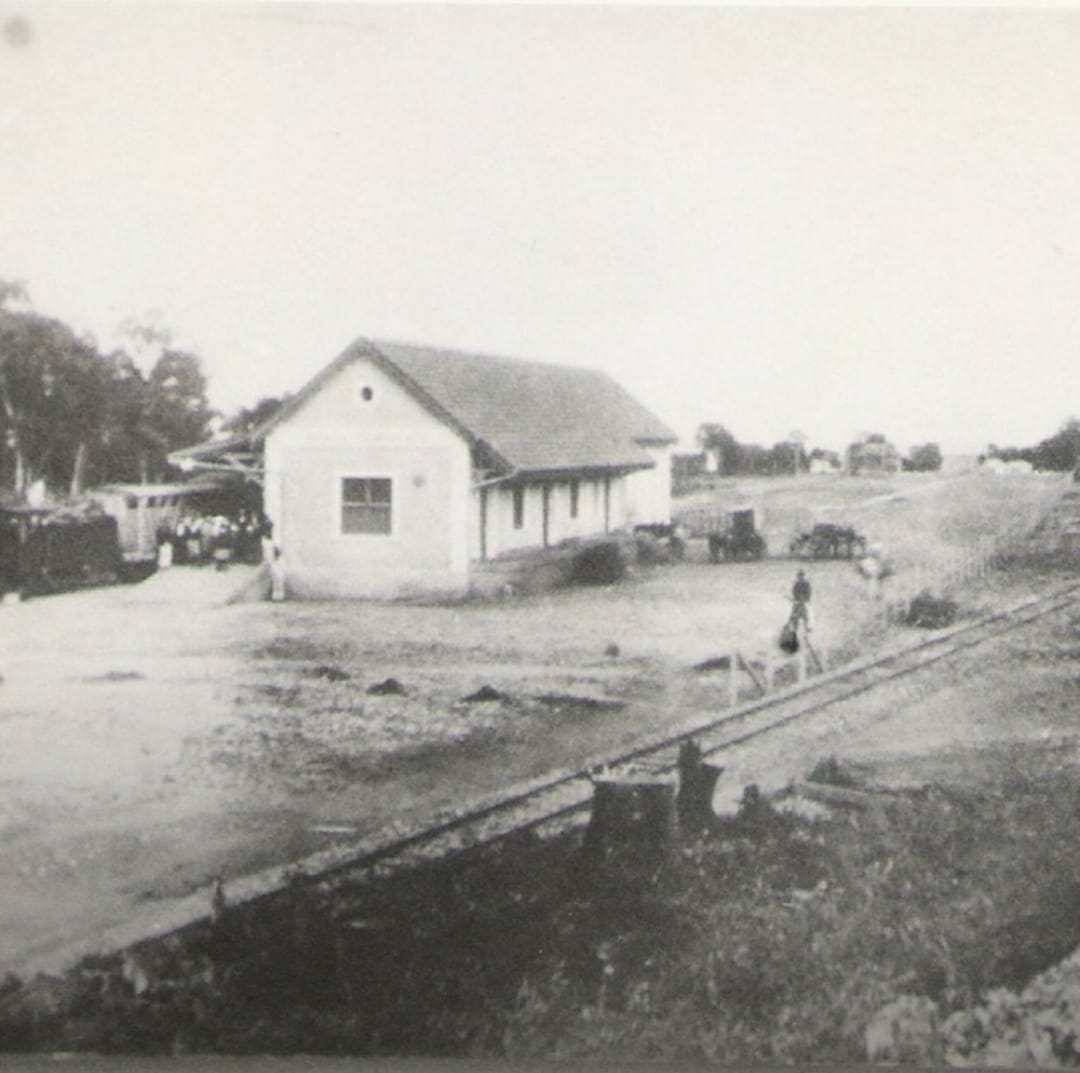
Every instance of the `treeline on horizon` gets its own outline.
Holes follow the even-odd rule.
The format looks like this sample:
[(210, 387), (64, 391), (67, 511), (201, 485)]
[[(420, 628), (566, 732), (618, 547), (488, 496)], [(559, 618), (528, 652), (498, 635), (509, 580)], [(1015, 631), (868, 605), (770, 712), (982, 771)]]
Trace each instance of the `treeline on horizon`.
[[(767, 448), (758, 444), (739, 442), (725, 425), (709, 422), (699, 426), (696, 439), (702, 455), (688, 456), (690, 469), (694, 469), (693, 458), (702, 461), (706, 453), (714, 455), (717, 473), (726, 476), (766, 476), (792, 474), (808, 471), (814, 462), (821, 461), (838, 470), (845, 465), (845, 458), (838, 452), (817, 447), (807, 450), (805, 434), (793, 432), (790, 437)], [(902, 458), (882, 434), (867, 434), (849, 448), (848, 455), (855, 451), (890, 453), (896, 458), (896, 467), (916, 471), (933, 471), (941, 468), (943, 457), (939, 444), (927, 443), (912, 448), (907, 457)]]
[(22, 500), (32, 484), (41, 480), (53, 495), (77, 497), (88, 487), (121, 482), (155, 482), (176, 475), (166, 460), (170, 451), (205, 440), (217, 422), (227, 429), (241, 429), (263, 414), (271, 399), (224, 419), (208, 404), (206, 379), (197, 355), (174, 346), (167, 330), (129, 320), (121, 328), (122, 343), (105, 353), (89, 335), (79, 334), (62, 321), (31, 309), (24, 284), (0, 280), (0, 493)]
[[(697, 442), (702, 454), (697, 456), (680, 456), (683, 467), (708, 453), (716, 458), (716, 472), (725, 476), (764, 476), (792, 474), (809, 470), (811, 463), (821, 459), (837, 469), (845, 465), (845, 458), (838, 452), (816, 447), (808, 450), (801, 432), (770, 447), (741, 442), (722, 424), (710, 422), (700, 425), (697, 434)], [(1027, 461), (1035, 470), (1061, 472), (1073, 470), (1080, 465), (1080, 418), (1072, 417), (1064, 422), (1057, 432), (1034, 445), (1024, 447), (989, 445), (986, 452), (977, 456), (980, 463), (991, 457), (1007, 461)], [(884, 435), (872, 434), (863, 437), (847, 449), (848, 462), (852, 452), (877, 449), (895, 454), (897, 466), (906, 471), (922, 472), (939, 470), (944, 462), (939, 444), (932, 442), (913, 446), (904, 458), (890, 445)]]
[(1005, 461), (1024, 461), (1030, 463), (1034, 469), (1046, 471), (1068, 471), (1080, 466), (1080, 418), (1073, 417), (1067, 420), (1055, 434), (1041, 441), (1036, 446), (1022, 447), (989, 445), (987, 453), (979, 459), (996, 458)]

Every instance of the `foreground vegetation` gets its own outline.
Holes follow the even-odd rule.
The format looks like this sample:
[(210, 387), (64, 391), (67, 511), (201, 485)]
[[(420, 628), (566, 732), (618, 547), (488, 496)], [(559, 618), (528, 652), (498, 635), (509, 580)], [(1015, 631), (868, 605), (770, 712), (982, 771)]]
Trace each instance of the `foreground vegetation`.
[[(162, 1051), (413, 1053), (522, 1057), (719, 1058), (730, 1062), (862, 1060), (874, 1015), (896, 1000), (939, 1027), (898, 1057), (929, 1061), (950, 1047), (953, 1061), (980, 1054), (992, 1016), (969, 1013), (993, 987), (1018, 988), (1080, 944), (1080, 922), (1074, 912), (1080, 880), (1080, 776), (1071, 754), (1053, 750), (1019, 757), (1003, 751), (985, 756), (986, 778), (980, 788), (863, 795), (868, 801), (809, 820), (757, 802), (711, 832), (684, 839), (661, 870), (647, 875), (632, 862), (587, 868), (574, 834), (548, 844), (521, 842), (475, 853), (380, 884), (355, 884), (331, 893), (298, 883), (269, 906), (220, 908), (213, 923), (134, 956), (87, 963), (66, 979), (11, 986), (2, 1008), (0, 1047)], [(1075, 1032), (1046, 1030), (1044, 1057), (1076, 1062)], [(850, 773), (824, 767), (821, 777), (852, 786)]]

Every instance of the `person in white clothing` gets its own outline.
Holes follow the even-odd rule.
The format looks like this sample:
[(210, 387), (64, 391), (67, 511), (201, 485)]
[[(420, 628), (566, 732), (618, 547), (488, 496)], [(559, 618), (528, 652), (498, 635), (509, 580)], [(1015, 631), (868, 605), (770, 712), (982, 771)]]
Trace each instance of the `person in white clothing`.
[(275, 602), (285, 601), (286, 596), (286, 585), (285, 564), (280, 549), (275, 548), (270, 566), (271, 590), (271, 600)]

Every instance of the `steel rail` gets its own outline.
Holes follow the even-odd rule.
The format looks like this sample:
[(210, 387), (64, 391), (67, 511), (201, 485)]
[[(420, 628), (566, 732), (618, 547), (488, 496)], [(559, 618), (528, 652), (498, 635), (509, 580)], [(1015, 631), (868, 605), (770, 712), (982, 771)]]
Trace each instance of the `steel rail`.
[[(411, 834), (322, 870), (321, 879), (358, 868), (372, 868), (392, 859), (409, 857), (410, 851), (430, 847), (418, 857), (430, 860), (453, 848), (489, 844), (519, 832), (546, 826), (584, 809), (590, 804), (594, 780), (603, 772), (616, 772), (651, 759), (649, 773), (657, 777), (675, 771), (677, 764), (669, 759), (656, 764), (658, 755), (689, 740), (697, 740), (706, 758), (802, 719), (815, 715), (824, 709), (920, 671), (1007, 632), (1077, 603), (1080, 585), (1071, 584), (1066, 588), (941, 632), (895, 652), (878, 655), (846, 665), (728, 711), (718, 717), (639, 744), (616, 755), (573, 772), (556, 776)], [(443, 845), (448, 836), (461, 833), (454, 847)], [(769, 713), (789, 707), (794, 708), (770, 720)], [(745, 725), (761, 714), (766, 718), (759, 724)], [(723, 736), (724, 730), (741, 727), (734, 735)]]

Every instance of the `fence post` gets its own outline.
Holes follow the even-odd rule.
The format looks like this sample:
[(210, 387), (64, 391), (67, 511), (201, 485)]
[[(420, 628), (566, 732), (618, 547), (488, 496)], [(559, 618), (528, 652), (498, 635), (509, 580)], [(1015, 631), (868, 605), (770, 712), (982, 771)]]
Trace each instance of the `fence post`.
[(733, 648), (730, 658), (729, 689), (729, 705), (733, 707), (737, 706), (739, 693), (738, 684), (738, 678), (740, 658), (737, 650)]

